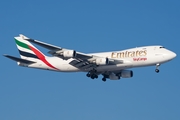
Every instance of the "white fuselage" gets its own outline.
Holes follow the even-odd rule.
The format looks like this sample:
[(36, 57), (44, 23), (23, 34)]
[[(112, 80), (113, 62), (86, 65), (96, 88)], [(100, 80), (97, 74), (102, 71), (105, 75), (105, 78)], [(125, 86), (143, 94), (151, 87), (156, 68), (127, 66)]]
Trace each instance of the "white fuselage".
[[(117, 60), (121, 60), (124, 62), (122, 63), (121, 63), (113, 65), (100, 65), (95, 69), (98, 71), (113, 71), (131, 68), (136, 67), (140, 67), (149, 66), (153, 65), (160, 64), (167, 62), (173, 59), (176, 55), (175, 53), (161, 46), (145, 46), (143, 47), (139, 47), (125, 50), (119, 51), (108, 52), (96, 53), (92, 53), (88, 55), (91, 55), (98, 56), (106, 58), (111, 58)], [(37, 63), (32, 64), (26, 67), (41, 68), (39, 69), (53, 70), (61, 72), (72, 72), (83, 71), (69, 64), (73, 59), (73, 58), (66, 60), (60, 59), (62, 58), (57, 57), (53, 56), (55, 57), (46, 57), (46, 58), (51, 64), (57, 68), (59, 70), (51, 68), (46, 65), (40, 60), (37, 61)], [(20, 64), (18, 64), (24, 66), (26, 65)]]

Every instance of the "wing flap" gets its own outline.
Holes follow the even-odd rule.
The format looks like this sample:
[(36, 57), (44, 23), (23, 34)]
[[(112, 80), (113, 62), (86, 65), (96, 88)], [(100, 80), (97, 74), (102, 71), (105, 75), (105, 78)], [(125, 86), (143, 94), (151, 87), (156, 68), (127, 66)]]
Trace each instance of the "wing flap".
[(125, 61), (121, 60), (109, 59), (109, 64), (112, 65), (119, 64), (123, 64), (124, 62)]
[(94, 65), (86, 61), (76, 60), (77, 59), (73, 60), (68, 64), (70, 64), (75, 67), (79, 69), (84, 70), (85, 70), (90, 68)]
[(94, 66), (91, 64), (87, 64), (89, 65), (85, 65), (80, 68), (84, 70), (92, 68)]

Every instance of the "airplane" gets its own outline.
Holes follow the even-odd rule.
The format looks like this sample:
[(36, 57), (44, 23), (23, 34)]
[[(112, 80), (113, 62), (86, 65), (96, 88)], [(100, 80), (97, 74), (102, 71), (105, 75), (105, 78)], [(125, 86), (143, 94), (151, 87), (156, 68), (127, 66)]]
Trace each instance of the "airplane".
[[(173, 52), (160, 45), (152, 46), (147, 46), (139, 47), (118, 51), (105, 52), (97, 53), (91, 53), (87, 54), (79, 52), (75, 50), (68, 49), (60, 47), (43, 42), (33, 39), (27, 37), (21, 34), (18, 37), (14, 37), (18, 50), (20, 54), (20, 58), (5, 54), (4, 56), (13, 60), (16, 61), (19, 66), (49, 70), (60, 72), (87, 72), (86, 76), (92, 79), (98, 78), (99, 75), (102, 75), (102, 81), (106, 81), (106, 79), (114, 80), (118, 80), (122, 78), (129, 78), (133, 77), (133, 72), (131, 68), (151, 66), (156, 66), (155, 72), (159, 73), (159, 66), (164, 63), (168, 62), (176, 57), (176, 53)], [(49, 50), (50, 57), (45, 55), (32, 44), (36, 44)]]

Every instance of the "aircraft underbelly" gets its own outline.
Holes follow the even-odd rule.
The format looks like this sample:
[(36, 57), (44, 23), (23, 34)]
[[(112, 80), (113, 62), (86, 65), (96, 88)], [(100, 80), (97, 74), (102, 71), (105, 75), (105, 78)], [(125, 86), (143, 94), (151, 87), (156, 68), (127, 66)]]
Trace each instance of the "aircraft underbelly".
[(111, 71), (120, 70), (127, 69), (133, 67), (133, 65), (131, 64), (118, 64), (116, 65), (111, 65), (101, 66), (97, 67), (97, 71)]

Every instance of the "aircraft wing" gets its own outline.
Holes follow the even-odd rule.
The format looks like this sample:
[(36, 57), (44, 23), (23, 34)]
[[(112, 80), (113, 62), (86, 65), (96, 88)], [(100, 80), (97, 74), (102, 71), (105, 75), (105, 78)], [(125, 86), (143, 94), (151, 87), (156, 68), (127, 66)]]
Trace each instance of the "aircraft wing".
[[(63, 59), (63, 56), (60, 56), (59, 54), (59, 56), (55, 53), (58, 51), (62, 50), (66, 50), (66, 49), (53, 45), (47, 43), (32, 39), (25, 39), (32, 43), (36, 44), (40, 46), (50, 50), (48, 53), (54, 56), (62, 57)], [(93, 56), (89, 56), (89, 55), (77, 52), (76, 55), (77, 58), (86, 59), (90, 58)]]
[(57, 46), (46, 43), (36, 40), (32, 39), (26, 39), (24, 40), (28, 40), (28, 41), (36, 44), (47, 49), (52, 50), (62, 50), (62, 48)]
[[(28, 41), (38, 45), (47, 49), (50, 50), (48, 53), (54, 56), (56, 56), (66, 60), (72, 58), (74, 59), (68, 64), (70, 64), (78, 68), (84, 70), (90, 69), (95, 67), (98, 66), (95, 62), (98, 58), (100, 62), (101, 60), (99, 59), (105, 60), (103, 61), (107, 60), (107, 58), (104, 58), (97, 56), (92, 55), (79, 52), (76, 52), (76, 51), (63, 48), (57, 46), (42, 42), (37, 40), (31, 39), (26, 39), (24, 40), (28, 40)], [(112, 65), (116, 64), (120, 64), (123, 63), (123, 60), (117, 60), (109, 58), (108, 57), (108, 64)]]

